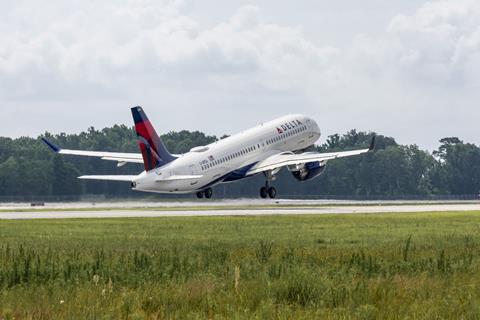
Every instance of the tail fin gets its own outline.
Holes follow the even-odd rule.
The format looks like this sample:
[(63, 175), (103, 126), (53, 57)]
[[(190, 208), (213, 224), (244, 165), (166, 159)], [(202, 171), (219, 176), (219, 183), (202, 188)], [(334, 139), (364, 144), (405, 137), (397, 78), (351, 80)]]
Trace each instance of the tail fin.
[(135, 129), (138, 137), (138, 142), (143, 158), (145, 169), (147, 171), (163, 166), (176, 159), (176, 157), (172, 156), (168, 151), (158, 135), (141, 107), (138, 106), (131, 109), (135, 125)]

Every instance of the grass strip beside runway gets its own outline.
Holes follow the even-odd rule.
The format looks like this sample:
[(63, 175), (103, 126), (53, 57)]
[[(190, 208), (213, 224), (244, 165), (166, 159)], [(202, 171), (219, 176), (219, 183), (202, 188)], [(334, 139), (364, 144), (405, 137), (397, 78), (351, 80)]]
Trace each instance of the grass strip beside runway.
[(313, 318), (475, 318), (480, 312), (480, 212), (443, 212), (439, 213), (373, 214), (306, 216), (205, 217), (172, 218), (0, 221), (0, 318), (113, 318), (179, 318)]

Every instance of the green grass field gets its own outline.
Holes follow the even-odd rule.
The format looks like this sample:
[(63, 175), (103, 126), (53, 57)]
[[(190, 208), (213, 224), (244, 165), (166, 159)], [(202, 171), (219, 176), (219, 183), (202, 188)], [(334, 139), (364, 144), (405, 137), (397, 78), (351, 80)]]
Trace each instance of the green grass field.
[(249, 319), (350, 318), (369, 319), (480, 318), (480, 212), (309, 216), (219, 217), (131, 219), (0, 221), (0, 319), (166, 319)]

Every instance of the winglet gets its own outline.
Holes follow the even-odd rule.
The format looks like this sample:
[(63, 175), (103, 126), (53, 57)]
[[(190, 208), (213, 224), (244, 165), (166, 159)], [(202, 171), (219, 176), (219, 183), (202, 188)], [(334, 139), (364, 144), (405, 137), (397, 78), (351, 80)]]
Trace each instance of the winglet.
[(375, 148), (375, 142), (376, 136), (375, 134), (372, 138), (369, 148), (369, 151), (373, 151)]
[(61, 148), (44, 138), (41, 138), (43, 142), (47, 144), (53, 151), (57, 153), (61, 151)]

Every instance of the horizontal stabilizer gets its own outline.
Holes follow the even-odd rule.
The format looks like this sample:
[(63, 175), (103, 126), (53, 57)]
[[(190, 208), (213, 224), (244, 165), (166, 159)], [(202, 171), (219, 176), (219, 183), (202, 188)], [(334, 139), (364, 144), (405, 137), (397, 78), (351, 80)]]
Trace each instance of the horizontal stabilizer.
[(165, 181), (175, 181), (190, 180), (194, 180), (199, 179), (203, 177), (202, 175), (175, 175), (164, 178), (159, 178), (154, 181), (160, 182)]
[(85, 175), (87, 176), (82, 176), (78, 177), (78, 179), (87, 180), (94, 180), (113, 181), (121, 181), (132, 182), (139, 176), (133, 175)]

